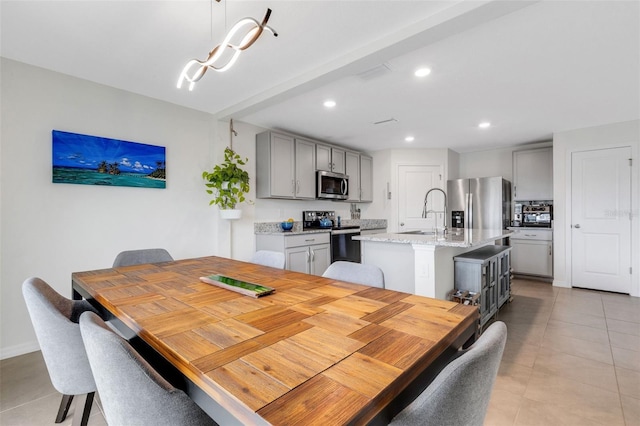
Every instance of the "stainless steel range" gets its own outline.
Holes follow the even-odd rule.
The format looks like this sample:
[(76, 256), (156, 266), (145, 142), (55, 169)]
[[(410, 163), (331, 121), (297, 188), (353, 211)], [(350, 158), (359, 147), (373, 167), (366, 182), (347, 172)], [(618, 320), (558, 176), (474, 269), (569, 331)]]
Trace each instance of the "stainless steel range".
[(349, 261), (359, 263), (361, 262), (361, 258), (360, 241), (353, 240), (352, 237), (360, 235), (360, 227), (351, 225), (347, 226), (342, 226), (339, 215), (336, 220), (335, 211), (303, 211), (303, 230), (318, 229), (330, 229), (331, 237), (331, 262), (340, 261)]

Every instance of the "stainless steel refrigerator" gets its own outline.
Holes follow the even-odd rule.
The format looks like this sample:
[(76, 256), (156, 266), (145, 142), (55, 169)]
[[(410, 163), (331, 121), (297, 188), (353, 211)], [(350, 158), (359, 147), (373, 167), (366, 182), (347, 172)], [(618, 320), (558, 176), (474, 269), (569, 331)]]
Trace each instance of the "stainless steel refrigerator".
[(511, 182), (499, 177), (491, 177), (448, 180), (447, 185), (447, 210), (451, 228), (492, 229), (504, 229), (511, 224)]

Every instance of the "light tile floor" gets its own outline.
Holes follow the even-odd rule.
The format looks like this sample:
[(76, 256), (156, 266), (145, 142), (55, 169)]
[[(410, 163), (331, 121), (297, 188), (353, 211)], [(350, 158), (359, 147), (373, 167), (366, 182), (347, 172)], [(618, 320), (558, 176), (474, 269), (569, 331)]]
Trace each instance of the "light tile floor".
[(640, 426), (640, 298), (589, 290), (557, 288), (543, 282), (515, 279), (512, 285), (513, 301), (499, 310), (498, 319), (507, 323), (508, 339), (484, 425), (498, 426), (507, 425), (527, 426), (542, 425), (611, 426), (615, 425)]
[[(547, 283), (515, 279), (512, 287), (513, 301), (502, 308), (497, 318), (508, 325), (508, 340), (485, 422), (489, 426), (569, 425), (574, 426), (617, 425), (640, 426), (640, 298), (586, 290), (556, 288)], [(54, 418), (61, 398), (50, 383), (40, 351), (0, 361), (0, 424), (4, 426), (54, 425)], [(106, 423), (97, 397), (88, 425), (102, 426)], [(63, 425), (71, 425), (73, 408)]]

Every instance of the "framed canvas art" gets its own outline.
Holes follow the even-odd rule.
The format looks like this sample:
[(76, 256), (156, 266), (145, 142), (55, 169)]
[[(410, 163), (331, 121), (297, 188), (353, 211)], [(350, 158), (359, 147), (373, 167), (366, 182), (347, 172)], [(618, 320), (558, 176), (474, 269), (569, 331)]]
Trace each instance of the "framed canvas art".
[(52, 149), (53, 183), (65, 183), (91, 185), (124, 186), (152, 188), (166, 188), (166, 162), (165, 147), (151, 145), (120, 140), (52, 130)]

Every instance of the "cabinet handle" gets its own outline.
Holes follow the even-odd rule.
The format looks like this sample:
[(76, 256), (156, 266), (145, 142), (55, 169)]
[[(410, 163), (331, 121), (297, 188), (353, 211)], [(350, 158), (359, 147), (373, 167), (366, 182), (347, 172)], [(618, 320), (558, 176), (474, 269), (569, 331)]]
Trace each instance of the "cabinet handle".
[(306, 259), (307, 263), (310, 263), (310, 254), (308, 250), (306, 253)]
[(296, 182), (296, 194), (299, 194), (300, 190), (299, 187), (300, 189), (300, 183), (298, 179)]
[(310, 248), (311, 256), (311, 261), (313, 262), (315, 259), (315, 252), (311, 249)]
[(311, 242), (315, 241), (315, 238), (311, 239), (305, 239), (305, 242)]
[(533, 234), (524, 234), (525, 237), (534, 237), (537, 235)]
[(295, 182), (295, 180), (292, 180), (292, 191), (295, 196), (296, 191)]
[(550, 243), (548, 246), (548, 255), (551, 256), (552, 254), (552, 246)]

